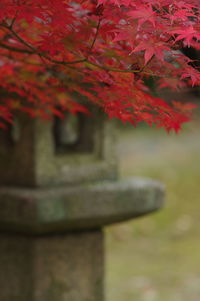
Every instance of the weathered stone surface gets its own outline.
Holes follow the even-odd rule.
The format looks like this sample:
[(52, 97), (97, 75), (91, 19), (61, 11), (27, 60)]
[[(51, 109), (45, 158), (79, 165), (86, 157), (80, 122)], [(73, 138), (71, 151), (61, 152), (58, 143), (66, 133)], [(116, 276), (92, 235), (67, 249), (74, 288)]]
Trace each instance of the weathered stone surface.
[(0, 234), (0, 300), (5, 301), (103, 301), (103, 275), (104, 269), (103, 246), (103, 233), (99, 230), (89, 232), (85, 231), (84, 233), (78, 232), (72, 234), (50, 235), (36, 237), (10, 234)]
[(109, 224), (137, 217), (159, 209), (163, 203), (163, 185), (156, 181), (142, 178), (133, 178), (119, 181), (105, 181), (94, 184), (78, 186), (64, 188), (60, 187), (44, 189), (34, 189), (0, 188), (0, 230), (33, 233), (50, 233), (63, 232), (68, 230), (89, 229), (100, 227)]
[[(100, 115), (100, 112), (96, 112), (96, 114), (82, 118), (82, 124), (79, 142), (70, 150), (64, 146), (57, 150), (56, 143), (56, 138), (53, 131), (54, 121), (44, 121), (36, 119), (30, 120), (30, 118), (23, 116), (19, 116), (17, 126), (18, 130), (17, 139), (14, 138), (12, 133), (15, 128), (5, 131), (0, 129), (0, 185), (13, 185), (29, 187), (37, 187), (66, 184), (64, 185), (79, 184), (85, 182), (90, 182), (105, 179), (116, 179), (117, 175), (117, 167), (113, 141), (114, 139), (114, 134), (110, 132), (112, 125), (109, 121), (105, 122), (103, 116)], [(84, 147), (84, 137), (87, 141), (89, 147)], [(86, 139), (89, 135), (90, 139)]]

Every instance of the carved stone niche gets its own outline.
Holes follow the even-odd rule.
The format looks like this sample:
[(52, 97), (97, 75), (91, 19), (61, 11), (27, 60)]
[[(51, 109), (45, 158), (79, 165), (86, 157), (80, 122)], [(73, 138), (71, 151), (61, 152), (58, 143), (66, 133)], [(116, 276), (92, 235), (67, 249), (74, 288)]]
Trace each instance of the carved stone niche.
[(74, 185), (90, 181), (105, 179), (115, 179), (117, 175), (116, 160), (114, 152), (114, 134), (111, 128), (112, 126), (110, 122), (105, 120), (102, 113), (95, 107), (90, 115), (80, 114), (74, 115), (66, 114), (64, 120), (56, 117), (51, 121), (35, 119), (31, 119), (27, 116), (22, 115), (18, 115), (13, 123), (8, 130), (0, 130), (0, 181), (1, 185), (23, 186), (30, 187), (37, 187), (66, 184)]

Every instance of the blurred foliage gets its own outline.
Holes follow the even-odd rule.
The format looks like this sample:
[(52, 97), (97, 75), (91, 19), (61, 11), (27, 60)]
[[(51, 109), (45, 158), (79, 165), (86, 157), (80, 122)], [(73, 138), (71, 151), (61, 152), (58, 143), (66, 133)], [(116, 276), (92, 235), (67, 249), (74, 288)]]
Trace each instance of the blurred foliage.
[(187, 125), (179, 135), (171, 133), (167, 135), (164, 131), (147, 128), (143, 125), (135, 129), (125, 128), (118, 128), (119, 136), (118, 150), (120, 161), (120, 173), (122, 177), (139, 176), (150, 177), (161, 181), (166, 184), (166, 205), (160, 212), (132, 221), (108, 227), (106, 231), (106, 245), (107, 249), (106, 268), (106, 283), (107, 301), (195, 301), (199, 300), (200, 292), (200, 192), (200, 122), (196, 121)]

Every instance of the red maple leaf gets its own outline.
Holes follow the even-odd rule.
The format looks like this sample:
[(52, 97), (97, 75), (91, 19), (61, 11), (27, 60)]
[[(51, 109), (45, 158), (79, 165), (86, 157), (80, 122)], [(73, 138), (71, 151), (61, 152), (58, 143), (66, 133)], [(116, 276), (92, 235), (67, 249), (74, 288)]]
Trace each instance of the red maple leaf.
[(197, 30), (191, 25), (191, 26), (181, 29), (173, 30), (172, 33), (176, 35), (177, 35), (175, 41), (176, 42), (182, 40), (184, 40), (184, 45), (190, 47), (195, 38), (195, 40), (200, 40), (200, 32)]

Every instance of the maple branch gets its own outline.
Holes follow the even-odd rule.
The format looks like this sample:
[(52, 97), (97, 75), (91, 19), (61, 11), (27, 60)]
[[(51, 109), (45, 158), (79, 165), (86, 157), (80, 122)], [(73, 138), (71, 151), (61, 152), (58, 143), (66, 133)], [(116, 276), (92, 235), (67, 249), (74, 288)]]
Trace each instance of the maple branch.
[(88, 60), (88, 58), (91, 53), (97, 39), (97, 38), (99, 31), (102, 18), (101, 20), (100, 16), (98, 22), (96, 29), (96, 32), (94, 38), (90, 47), (89, 50), (87, 58)]
[[(39, 51), (33, 46), (26, 41), (17, 33), (13, 30), (12, 26), (8, 26), (7, 24), (1, 24), (1, 26), (8, 29), (14, 36), (19, 42), (30, 49), (29, 54), (37, 54), (41, 59), (44, 58), (51, 62), (52, 63), (62, 65), (76, 64), (85, 62), (98, 68), (105, 70), (114, 72), (127, 73), (139, 73), (143, 71), (142, 69), (138, 70), (124, 70), (113, 68), (111, 68), (107, 66), (102, 66), (94, 63), (88, 60), (88, 59), (90, 52), (87, 57), (79, 60), (71, 61), (64, 61), (56, 60), (50, 57), (42, 52)], [(101, 21), (101, 18), (99, 18), (98, 23), (96, 28), (96, 32), (94, 38), (90, 47), (90, 51), (89, 52), (92, 50), (97, 39)], [(11, 47), (13, 46), (8, 46), (2, 43), (2, 47), (7, 48), (7, 49), (19, 52), (24, 52), (25, 54), (25, 50), (22, 51), (17, 48)]]
[(24, 45), (32, 50), (33, 52), (37, 52), (37, 49), (35, 48), (30, 44), (22, 38), (13, 30), (11, 26), (7, 26), (5, 25), (6, 28), (9, 29), (10, 32), (14, 35), (16, 39)]
[[(103, 66), (92, 62), (89, 59), (88, 61), (89, 53), (88, 56), (82, 59), (73, 61), (63, 61), (54, 59), (50, 57), (44, 53), (39, 51), (33, 46), (23, 39), (19, 34), (14, 31), (11, 25), (4, 24), (0, 24), (0, 26), (1, 26), (9, 30), (16, 39), (22, 44), (30, 49), (31, 50), (28, 50), (17, 48), (3, 44), (0, 44), (0, 47), (6, 48), (6, 49), (18, 52), (21, 52), (30, 54), (34, 54), (38, 55), (41, 59), (45, 59), (52, 63), (60, 65), (69, 65), (81, 63), (87, 63), (101, 69), (112, 72), (125, 73), (142, 73), (148, 75), (161, 77), (165, 77), (167, 76), (157, 75), (149, 72), (145, 72), (143, 71), (145, 66), (138, 70), (138, 69), (133, 70), (127, 69), (121, 70), (123, 69), (112, 68), (107, 66)], [(96, 28), (96, 32), (94, 38), (90, 47), (90, 52), (92, 50), (97, 39), (101, 21), (100, 17)]]
[[(19, 42), (30, 49), (32, 51), (27, 53), (36, 54), (40, 57), (42, 57), (46, 59), (52, 63), (65, 65), (72, 64), (76, 64), (81, 63), (87, 61), (87, 59), (85, 58), (73, 61), (62, 61), (53, 59), (47, 55), (42, 52), (39, 51), (33, 46), (26, 41), (17, 33), (12, 29), (12, 27), (5, 24), (0, 24), (0, 26), (1, 26), (8, 29)], [(18, 51), (18, 48), (13, 48), (13, 51)]]
[(34, 54), (34, 52), (26, 49), (22, 49), (7, 45), (8, 44), (0, 43), (0, 47), (3, 48), (4, 48), (11, 51), (22, 53), (30, 54)]
[(56, 64), (63, 65), (68, 65), (82, 63), (87, 61), (87, 59), (85, 58), (79, 60), (71, 61), (61, 61), (53, 59), (52, 58), (42, 54), (39, 55), (45, 58), (51, 62)]
[(150, 65), (149, 64), (155, 56), (155, 53), (148, 62), (144, 65), (143, 66), (139, 71), (139, 73), (143, 72), (143, 70), (148, 66), (146, 65)]
[(141, 71), (139, 70), (135, 70), (127, 69), (121, 70), (123, 69), (112, 68), (107, 66), (103, 66), (92, 62), (88, 60), (86, 62), (89, 64), (101, 69), (114, 72), (129, 73), (138, 73)]
[(18, 11), (17, 13), (16, 11), (15, 16), (11, 21), (11, 24), (8, 26), (12, 29), (17, 18), (18, 14)]
[[(153, 76), (167, 78), (167, 76), (162, 74), (163, 75), (159, 74), (153, 73), (145, 71), (139, 70), (135, 69), (137, 70), (126, 69), (122, 70), (122, 69), (111, 68), (107, 66), (102, 66), (87, 60), (86, 63), (87, 63), (101, 69), (112, 72), (123, 73), (138, 73), (142, 72), (143, 74)], [(170, 76), (169, 77), (170, 79)]]

